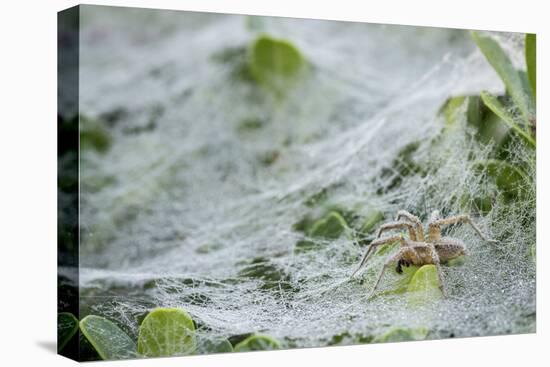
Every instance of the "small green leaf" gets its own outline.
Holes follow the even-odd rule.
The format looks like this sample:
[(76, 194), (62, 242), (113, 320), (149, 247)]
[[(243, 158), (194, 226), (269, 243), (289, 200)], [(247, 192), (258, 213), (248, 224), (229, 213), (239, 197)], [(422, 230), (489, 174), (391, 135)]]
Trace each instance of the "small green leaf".
[(384, 216), (382, 212), (378, 211), (373, 211), (366, 217), (359, 231), (364, 234), (368, 234), (376, 225), (384, 219)]
[(260, 129), (266, 125), (266, 121), (265, 120), (258, 117), (250, 117), (242, 120), (241, 121), (238, 126), (238, 131), (242, 133), (248, 133), (246, 132), (256, 131)]
[(297, 222), (292, 225), (292, 229), (295, 231), (303, 232), (304, 233), (308, 233), (313, 225), (315, 221), (316, 220), (312, 219), (308, 214), (301, 219)]
[(250, 71), (257, 81), (278, 93), (282, 93), (298, 75), (305, 66), (305, 62), (301, 54), (296, 47), (286, 40), (276, 39), (266, 35), (262, 35), (255, 40), (250, 47), (249, 54)]
[(495, 96), (486, 91), (481, 91), (481, 97), (486, 106), (501, 119), (504, 123), (521, 137), (523, 138), (525, 142), (529, 144), (530, 146), (535, 147), (536, 143), (534, 139), (516, 123), (514, 116), (505, 108)]
[(456, 97), (452, 97), (448, 99), (442, 108), (442, 113), (445, 119), (446, 128), (451, 128), (455, 127), (458, 120), (460, 116), (464, 112), (463, 105), (467, 101), (467, 97), (463, 96)]
[(57, 347), (58, 351), (61, 351), (69, 341), (77, 332), (79, 323), (75, 316), (71, 313), (63, 312), (58, 314), (58, 339), (57, 337), (58, 343)]
[(278, 160), (280, 156), (280, 152), (276, 150), (269, 150), (258, 154), (257, 159), (260, 164), (267, 167), (272, 165), (273, 164)]
[(314, 223), (310, 231), (309, 235), (312, 237), (319, 237), (327, 239), (336, 239), (348, 228), (347, 224), (345, 220), (338, 212), (332, 211), (326, 217), (319, 220)]
[(111, 147), (112, 139), (104, 124), (99, 121), (91, 119), (81, 115), (79, 123), (79, 144), (81, 149), (93, 149), (100, 153), (104, 153)]
[(197, 354), (225, 353), (233, 352), (233, 347), (231, 343), (227, 339), (223, 338), (210, 338), (202, 337), (197, 339)]
[(89, 315), (80, 321), (80, 329), (86, 338), (94, 348), (103, 360), (127, 359), (136, 357), (136, 346), (133, 340), (115, 324), (107, 319), (99, 316)]
[(415, 341), (420, 340), (424, 340), (428, 334), (430, 330), (423, 328), (416, 328), (412, 329), (406, 328), (396, 328), (387, 332), (382, 335), (375, 337), (373, 343), (390, 342)]
[(409, 304), (415, 306), (425, 304), (442, 297), (442, 294), (440, 288), (440, 284), (437, 272), (437, 269), (435, 265), (424, 265), (415, 273), (410, 282), (407, 289)]
[(252, 351), (271, 350), (280, 349), (280, 345), (278, 341), (268, 336), (264, 335), (252, 335), (239, 343), (235, 346), (234, 351), (237, 352)]
[(464, 96), (449, 97), (440, 109), (439, 113), (444, 117), (446, 130), (456, 127), (461, 117), (465, 116), (468, 123), (479, 128), (482, 122), (483, 112), (482, 107), (483, 105), (480, 100), (480, 96), (474, 96), (462, 95)]
[(504, 83), (507, 91), (514, 101), (518, 108), (526, 125), (529, 123), (529, 102), (528, 97), (523, 91), (522, 83), (519, 74), (506, 54), (497, 42), (491, 37), (482, 35), (478, 32), (472, 32), (473, 39), (476, 43), (488, 61), (500, 77)]
[(332, 187), (325, 187), (323, 188), (307, 198), (304, 202), (305, 205), (309, 207), (313, 207), (317, 205), (326, 201), (329, 196), (329, 192), (331, 188)]
[(138, 340), (138, 353), (143, 356), (150, 357), (157, 357), (192, 354), (196, 349), (195, 327), (192, 318), (185, 310), (177, 308), (156, 308), (147, 315), (140, 326)]
[(406, 292), (412, 279), (418, 270), (418, 266), (411, 265), (407, 267), (406, 266), (402, 268), (402, 273), (398, 275), (398, 279), (392, 283), (391, 289), (381, 292), (380, 295), (398, 294), (402, 294)]
[(366, 335), (359, 333), (353, 334), (353, 335), (346, 331), (339, 334), (334, 335), (331, 339), (327, 344), (329, 346), (338, 345), (342, 345), (361, 344), (370, 343), (373, 341), (374, 337), (370, 335)]
[(536, 34), (526, 34), (525, 43), (525, 53), (527, 69), (528, 77), (533, 93), (536, 97)]

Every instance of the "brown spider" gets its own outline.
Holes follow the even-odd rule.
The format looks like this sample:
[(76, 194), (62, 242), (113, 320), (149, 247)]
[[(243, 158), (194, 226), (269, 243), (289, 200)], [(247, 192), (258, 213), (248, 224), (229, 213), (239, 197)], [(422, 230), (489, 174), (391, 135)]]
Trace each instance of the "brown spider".
[[(402, 273), (402, 266), (414, 265), (419, 266), (430, 264), (436, 265), (442, 295), (446, 296), (440, 263), (445, 263), (452, 259), (466, 254), (466, 246), (461, 240), (448, 237), (441, 237), (441, 226), (465, 222), (471, 225), (480, 237), (484, 240), (491, 243), (498, 243), (485, 236), (468, 215), (459, 215), (440, 220), (438, 211), (432, 212), (428, 227), (428, 239), (424, 237), (423, 225), (419, 218), (404, 210), (398, 212), (395, 221), (380, 226), (375, 240), (372, 241), (359, 266), (350, 277), (352, 277), (362, 268), (378, 246), (399, 241), (401, 245), (400, 250), (386, 261), (369, 297), (374, 294), (385, 271), (392, 263), (397, 262), (396, 272)], [(410, 239), (406, 239), (401, 235), (380, 238), (382, 233), (389, 230), (404, 228), (408, 230)]]

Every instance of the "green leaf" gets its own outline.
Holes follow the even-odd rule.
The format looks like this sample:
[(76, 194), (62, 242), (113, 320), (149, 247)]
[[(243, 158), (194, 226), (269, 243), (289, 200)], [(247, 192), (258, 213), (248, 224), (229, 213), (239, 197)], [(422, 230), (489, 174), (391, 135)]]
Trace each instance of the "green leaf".
[(446, 130), (455, 128), (461, 117), (465, 116), (468, 123), (479, 128), (484, 114), (482, 108), (483, 105), (480, 100), (480, 96), (465, 95), (448, 98), (439, 110), (439, 114), (443, 115)]
[(196, 351), (195, 327), (192, 318), (185, 310), (177, 308), (156, 308), (147, 315), (140, 326), (138, 340), (138, 353), (143, 356), (150, 357), (158, 357), (190, 354)]
[(402, 268), (402, 273), (398, 275), (398, 279), (392, 283), (391, 289), (381, 292), (380, 295), (401, 294), (405, 293), (408, 289), (410, 283), (414, 276), (417, 272), (419, 268), (416, 266), (412, 265), (410, 266)]
[(233, 347), (231, 343), (227, 339), (223, 338), (208, 338), (204, 337), (198, 339), (197, 344), (197, 354), (225, 353), (233, 352)]
[(530, 106), (534, 114), (534, 109), (531, 107), (535, 107), (535, 102), (534, 93), (530, 83), (529, 78), (527, 71), (519, 70), (518, 69), (518, 73), (522, 82), (522, 84), (523, 92), (531, 98), (529, 98)]
[(244, 133), (258, 130), (265, 126), (266, 125), (266, 121), (265, 120), (258, 117), (251, 117), (241, 120), (241, 121), (238, 126), (238, 131), (242, 133)]
[(315, 222), (312, 227), (309, 234), (312, 237), (319, 237), (327, 239), (336, 239), (348, 228), (347, 224), (345, 220), (338, 212), (332, 211), (325, 217)]
[(518, 108), (526, 125), (529, 123), (529, 102), (528, 97), (523, 91), (522, 83), (519, 74), (506, 54), (497, 42), (491, 37), (482, 35), (478, 32), (472, 32), (473, 39), (476, 43), (488, 61), (500, 77), (504, 83), (507, 91), (514, 101)]
[(86, 338), (94, 348), (102, 359), (107, 360), (127, 359), (136, 357), (136, 346), (133, 340), (115, 324), (107, 319), (99, 316), (89, 315), (80, 321), (80, 329)]
[(112, 143), (112, 139), (108, 131), (100, 121), (93, 120), (82, 115), (81, 114), (79, 124), (79, 143), (81, 149), (93, 149), (100, 153), (105, 153), (110, 147)]
[(57, 336), (58, 343), (57, 347), (58, 351), (61, 351), (69, 341), (77, 332), (79, 323), (75, 316), (71, 313), (65, 312), (61, 312), (63, 313), (58, 313), (58, 317), (57, 321), (58, 325), (58, 338)]
[(376, 225), (384, 219), (384, 216), (382, 212), (378, 211), (373, 211), (366, 217), (359, 231), (364, 234), (368, 234)]
[(424, 340), (428, 334), (430, 330), (423, 328), (412, 328), (414, 329), (406, 328), (396, 328), (387, 332), (382, 335), (375, 337), (373, 343), (390, 342), (415, 341), (420, 340)]
[(415, 306), (425, 304), (437, 299), (439, 299), (443, 296), (440, 289), (440, 284), (437, 272), (437, 269), (435, 265), (424, 265), (415, 273), (410, 282), (407, 289), (409, 305)]
[(493, 159), (491, 160), (475, 162), (474, 168), (478, 171), (486, 173), (488, 177), (492, 178), (499, 190), (509, 198), (515, 198), (520, 197), (524, 189), (524, 187), (527, 181), (527, 175), (519, 168), (504, 161)]
[(239, 343), (235, 346), (234, 351), (237, 352), (251, 351), (270, 350), (280, 349), (280, 345), (278, 341), (268, 336), (264, 335), (252, 335)]
[(501, 119), (504, 123), (521, 137), (523, 138), (526, 143), (535, 148), (536, 144), (534, 139), (516, 123), (514, 116), (505, 108), (495, 96), (486, 91), (481, 91), (481, 97), (486, 106)]
[(249, 64), (251, 73), (258, 82), (272, 89), (277, 93), (281, 93), (290, 86), (291, 82), (295, 79), (304, 68), (305, 64), (303, 57), (296, 47), (286, 40), (276, 39), (266, 35), (262, 35), (255, 40), (252, 44), (249, 51)]
[(443, 107), (441, 111), (445, 119), (446, 128), (451, 128), (455, 127), (458, 120), (461, 114), (465, 111), (463, 107), (464, 103), (467, 101), (467, 97), (463, 96), (459, 96), (457, 97), (452, 97), (447, 100)]
[(533, 93), (536, 97), (536, 34), (526, 34), (525, 43), (525, 53), (527, 69), (528, 77)]

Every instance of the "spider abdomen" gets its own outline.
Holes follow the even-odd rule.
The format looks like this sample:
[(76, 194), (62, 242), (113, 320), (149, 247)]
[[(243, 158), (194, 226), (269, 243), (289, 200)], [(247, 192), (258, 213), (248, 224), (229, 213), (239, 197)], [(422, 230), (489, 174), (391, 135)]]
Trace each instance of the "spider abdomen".
[(444, 237), (433, 244), (439, 257), (441, 263), (444, 263), (450, 260), (466, 254), (466, 249), (464, 243), (460, 240), (448, 237)]

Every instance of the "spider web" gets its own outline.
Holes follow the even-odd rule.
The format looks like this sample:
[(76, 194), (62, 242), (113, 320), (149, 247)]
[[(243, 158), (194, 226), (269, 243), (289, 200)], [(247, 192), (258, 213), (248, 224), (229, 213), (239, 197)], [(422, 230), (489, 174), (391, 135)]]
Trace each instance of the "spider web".
[[(449, 297), (412, 310), (403, 296), (387, 294), (368, 300), (373, 276), (379, 272), (383, 259), (374, 259), (354, 281), (349, 278), (366, 248), (351, 240), (353, 229), (336, 239), (309, 238), (292, 227), (306, 217), (318, 218), (335, 206), (349, 210), (352, 229), (373, 211), (381, 211), (388, 222), (400, 208), (409, 210), (426, 222), (429, 213), (436, 208), (445, 216), (462, 213), (465, 204), (455, 198), (493, 195), (496, 188), (481, 179), (473, 161), (488, 158), (492, 146), (480, 144), (465, 120), (458, 120), (456, 128), (440, 136), (444, 122), (438, 110), (449, 96), (478, 94), (483, 88), (501, 94), (502, 84), (465, 31), (310, 20), (262, 18), (265, 32), (293, 41), (312, 64), (312, 73), (281, 100), (234, 76), (239, 61), (217, 62), (213, 55), (247, 45), (254, 37), (244, 17), (162, 11), (83, 7), (81, 111), (92, 118), (106, 119), (118, 111), (120, 116), (108, 126), (114, 144), (105, 155), (85, 150), (81, 157), (81, 318), (90, 313), (103, 315), (115, 321), (135, 339), (141, 319), (152, 307), (183, 307), (196, 321), (200, 336), (209, 339), (261, 332), (277, 338), (286, 348), (355, 343), (396, 327), (429, 329), (428, 338), (458, 337), (535, 332), (535, 266), (528, 253), (535, 240), (535, 187), (526, 187), (526, 199), (507, 203), (492, 197), (492, 210), (473, 219), (486, 234), (502, 240), (496, 249), (480, 240), (470, 227), (454, 226), (446, 233), (465, 242), (470, 252), (462, 266), (443, 267)], [(535, 175), (534, 159), (518, 145), (511, 148), (510, 159), (520, 163), (533, 183)], [(516, 63), (522, 67), (520, 35), (496, 34)], [(380, 292), (390, 289), (400, 278), (390, 271), (381, 283)], [(293, 251), (298, 241), (309, 240), (319, 248), (303, 253)], [(395, 164), (420, 166), (428, 174), (404, 173)], [(399, 160), (399, 152), (412, 143), (417, 147), (408, 160)], [(242, 121), (258, 121), (259, 128), (242, 130)], [(320, 198), (314, 206), (307, 203), (311, 198)], [(268, 164), (264, 157), (276, 157)]]

